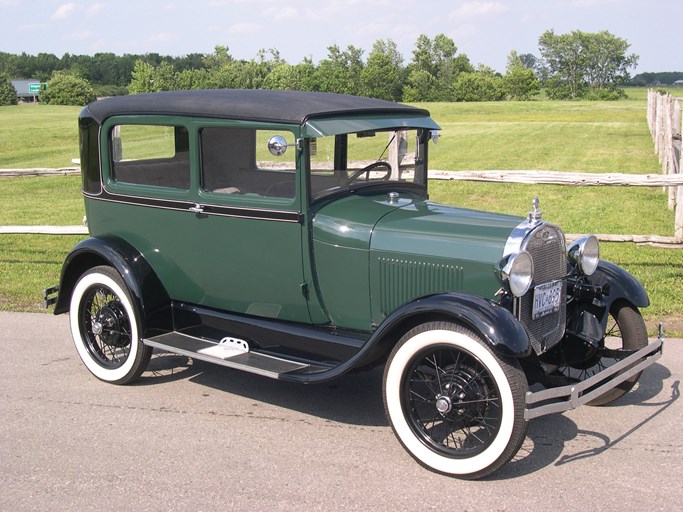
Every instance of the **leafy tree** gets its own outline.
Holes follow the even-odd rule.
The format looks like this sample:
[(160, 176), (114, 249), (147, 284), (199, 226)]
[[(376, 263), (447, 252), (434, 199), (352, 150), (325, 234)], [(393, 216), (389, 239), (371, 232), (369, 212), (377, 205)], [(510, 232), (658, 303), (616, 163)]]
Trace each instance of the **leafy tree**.
[(179, 89), (178, 85), (177, 74), (172, 64), (166, 61), (162, 61), (154, 70), (153, 80), (152, 85), (153, 91), (170, 91)]
[(540, 92), (541, 85), (534, 71), (526, 66), (516, 51), (513, 50), (508, 57), (508, 63), (506, 73), (503, 78), (504, 86), (506, 92), (510, 99), (517, 100), (528, 100)]
[(206, 55), (203, 59), (203, 66), (210, 69), (218, 69), (223, 67), (235, 61), (229, 52), (228, 46), (215, 45), (214, 49), (214, 53), (210, 55)]
[(132, 73), (132, 78), (128, 88), (130, 94), (138, 94), (150, 92), (154, 90), (153, 86), (154, 80), (154, 68), (152, 65), (141, 60), (136, 60)]
[(12, 85), (10, 77), (5, 73), (0, 73), (0, 106), (13, 105), (17, 104), (17, 93), (13, 85)]
[(206, 89), (211, 88), (211, 73), (205, 69), (185, 69), (178, 73), (175, 78), (177, 87), (182, 90), (199, 89)]
[(415, 69), (409, 75), (403, 91), (403, 101), (410, 102), (421, 102), (438, 101), (437, 98), (441, 95), (439, 90), (440, 84), (436, 77), (425, 69)]
[[(460, 73), (474, 71), (466, 55), (462, 54), (456, 56), (457, 48), (453, 40), (442, 34), (438, 34), (433, 40), (421, 33), (416, 42), (416, 48), (413, 52), (413, 59), (409, 67), (409, 71), (406, 95), (406, 101), (454, 101), (452, 86)], [(408, 100), (407, 98), (422, 98), (419, 100)]]
[(88, 81), (76, 75), (62, 71), (55, 71), (48, 82), (47, 88), (42, 90), (39, 95), (39, 100), (43, 103), (57, 105), (71, 105), (80, 106), (88, 104), (96, 99), (93, 89)]
[(588, 33), (580, 31), (574, 31), (568, 34), (557, 35), (551, 29), (539, 37), (539, 48), (546, 65), (548, 75), (546, 85), (549, 97), (559, 99), (568, 98), (573, 99), (591, 95), (603, 95), (602, 91), (615, 92), (629, 77), (628, 70), (637, 64), (638, 56), (634, 54), (626, 55), (629, 45), (627, 41), (604, 31), (597, 33)]
[(361, 95), (392, 101), (400, 101), (402, 97), (404, 79), (403, 58), (394, 42), (390, 40), (379, 40), (374, 43), (373, 48), (361, 73)]
[(454, 90), (457, 101), (471, 102), (474, 101), (499, 101), (505, 99), (505, 90), (502, 78), (488, 69), (482, 69), (472, 73), (461, 73), (456, 81), (454, 85)]
[(319, 63), (314, 75), (315, 86), (315, 90), (326, 92), (356, 95), (360, 93), (361, 87), (361, 75), (364, 65), (362, 58), (363, 50), (350, 45), (343, 51), (336, 45), (328, 47), (328, 57)]
[(296, 65), (292, 65), (284, 63), (277, 66), (271, 71), (265, 80), (264, 86), (268, 89), (281, 90), (314, 90), (314, 81), (315, 67), (310, 59), (306, 59), (301, 63)]

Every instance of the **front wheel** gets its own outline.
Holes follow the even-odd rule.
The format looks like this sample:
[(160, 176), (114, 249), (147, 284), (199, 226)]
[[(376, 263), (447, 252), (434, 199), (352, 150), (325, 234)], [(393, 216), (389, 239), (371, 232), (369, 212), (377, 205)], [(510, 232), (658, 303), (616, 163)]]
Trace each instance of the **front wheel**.
[(527, 424), (523, 417), (527, 380), (516, 360), (504, 360), (493, 353), (477, 335), (462, 326), (445, 322), (431, 322), (416, 327), (403, 336), (390, 355), (384, 373), (383, 390), (386, 413), (393, 430), (402, 445), (419, 463), (435, 471), (462, 478), (481, 478), (497, 470), (514, 456), (525, 438)]
[(88, 370), (101, 380), (115, 384), (127, 384), (138, 378), (146, 368), (152, 353), (152, 348), (143, 344), (140, 338), (139, 316), (126, 286), (117, 272), (112, 267), (100, 266), (89, 270), (80, 277), (73, 291), (70, 306), (70, 321), (73, 340), (80, 357)]

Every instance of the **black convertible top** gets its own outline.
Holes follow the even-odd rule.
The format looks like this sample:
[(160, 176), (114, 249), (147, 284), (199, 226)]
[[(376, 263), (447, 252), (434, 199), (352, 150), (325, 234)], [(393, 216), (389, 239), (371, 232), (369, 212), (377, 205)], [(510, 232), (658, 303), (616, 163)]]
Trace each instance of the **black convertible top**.
[(309, 119), (342, 115), (377, 115), (430, 116), (426, 110), (387, 101), (361, 97), (317, 92), (258, 90), (222, 90), (197, 90), (160, 92), (108, 98), (90, 103), (81, 114), (81, 117), (91, 117), (100, 124), (109, 117), (115, 115), (152, 115), (156, 114), (213, 117), (304, 125)]

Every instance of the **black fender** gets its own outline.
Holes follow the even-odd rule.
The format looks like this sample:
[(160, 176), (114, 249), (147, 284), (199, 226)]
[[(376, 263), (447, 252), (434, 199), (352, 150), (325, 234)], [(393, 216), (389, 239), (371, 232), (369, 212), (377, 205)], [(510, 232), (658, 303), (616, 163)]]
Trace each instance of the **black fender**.
[(596, 312), (604, 333), (604, 331), (611, 306), (618, 301), (624, 300), (639, 308), (649, 307), (650, 301), (647, 292), (642, 285), (634, 276), (624, 269), (612, 263), (601, 260), (594, 274), (590, 276), (589, 281), (592, 285), (600, 286), (603, 290), (603, 294), (601, 298), (602, 303)]
[(370, 361), (379, 353), (387, 353), (406, 331), (422, 322), (434, 319), (449, 319), (472, 330), (480, 336), (494, 352), (504, 356), (519, 358), (528, 357), (532, 352), (531, 344), (525, 329), (509, 310), (485, 298), (462, 292), (449, 292), (419, 298), (405, 304), (384, 319), (358, 355), (358, 360), (354, 366), (362, 366)]
[(149, 329), (172, 330), (172, 319), (170, 309), (170, 299), (164, 287), (143, 255), (131, 245), (118, 237), (105, 236), (87, 238), (76, 245), (67, 256), (61, 270), (59, 295), (54, 310), (55, 315), (68, 312), (74, 287), (82, 274), (91, 268), (101, 265), (111, 266), (120, 274), (131, 294), (132, 298), (141, 314), (140, 320), (143, 334)]
[(421, 323), (433, 320), (450, 320), (468, 327), (479, 335), (494, 352), (504, 356), (522, 358), (531, 355), (532, 347), (525, 329), (509, 310), (487, 299), (467, 293), (451, 292), (422, 297), (405, 304), (384, 319), (361, 349), (351, 358), (330, 370), (316, 374), (306, 375), (287, 375), (283, 379), (308, 383), (328, 381), (352, 370), (372, 367), (385, 358), (404, 333)]

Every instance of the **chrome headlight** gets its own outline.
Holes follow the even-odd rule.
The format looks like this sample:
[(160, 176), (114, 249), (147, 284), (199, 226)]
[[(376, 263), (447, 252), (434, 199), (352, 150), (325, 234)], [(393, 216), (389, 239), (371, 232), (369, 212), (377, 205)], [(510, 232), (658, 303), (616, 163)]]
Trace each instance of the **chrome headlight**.
[(520, 297), (526, 294), (532, 284), (534, 270), (532, 257), (527, 251), (523, 251), (510, 255), (502, 267), (501, 272), (501, 276), (503, 280), (507, 285), (514, 296)]
[(587, 235), (573, 242), (568, 248), (568, 257), (580, 270), (583, 274), (588, 276), (594, 273), (599, 263), (600, 255), (599, 240), (593, 235)]

